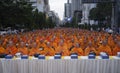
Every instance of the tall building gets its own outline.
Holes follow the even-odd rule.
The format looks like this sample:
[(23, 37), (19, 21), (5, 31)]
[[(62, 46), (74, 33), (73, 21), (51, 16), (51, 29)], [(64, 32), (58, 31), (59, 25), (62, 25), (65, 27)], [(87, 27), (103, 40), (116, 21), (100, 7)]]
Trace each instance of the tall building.
[(39, 12), (44, 12), (44, 4), (45, 6), (44, 0), (37, 0), (37, 8)]
[(65, 18), (71, 17), (71, 2), (70, 4), (69, 0), (67, 1), (69, 2), (65, 3)]
[(57, 13), (53, 11), (49, 11), (48, 13), (48, 17), (52, 19), (52, 21), (57, 25), (55, 26), (59, 26), (60, 21), (59, 17)]
[(93, 20), (89, 20), (89, 13), (91, 9), (96, 7), (96, 4), (95, 3), (91, 3), (89, 4), (83, 4), (82, 13), (83, 17), (82, 15), (81, 23), (86, 24), (84, 23), (91, 24), (96, 24), (98, 23)]
[(73, 17), (75, 11), (82, 11), (82, 0), (71, 0), (71, 11)]
[(116, 4), (117, 4), (116, 7), (116, 16), (117, 20), (115, 21), (117, 22), (116, 25), (117, 23), (116, 29), (117, 27), (117, 32), (119, 32), (120, 34), (120, 0), (115, 0), (117, 1)]
[(45, 3), (44, 8), (44, 12), (47, 13), (51, 10), (50, 9), (49, 0), (44, 0), (44, 5)]
[(119, 22), (120, 18), (120, 0), (116, 0), (119, 2), (117, 2), (118, 10), (118, 25), (120, 29), (120, 20)]
[(89, 13), (92, 8), (96, 7), (96, 4), (94, 3), (90, 4), (92, 3), (88, 4), (86, 4), (82, 3), (82, 0), (68, 0), (67, 4), (66, 2), (65, 5), (65, 17), (75, 17), (76, 19), (76, 23), (81, 23), (86, 24), (84, 23), (91, 24), (95, 24), (97, 23), (93, 20), (89, 20)]
[(47, 13), (50, 9), (49, 5), (49, 1), (47, 0), (31, 0), (29, 1), (33, 4), (32, 5), (34, 8), (35, 10), (37, 8), (39, 12), (46, 12)]

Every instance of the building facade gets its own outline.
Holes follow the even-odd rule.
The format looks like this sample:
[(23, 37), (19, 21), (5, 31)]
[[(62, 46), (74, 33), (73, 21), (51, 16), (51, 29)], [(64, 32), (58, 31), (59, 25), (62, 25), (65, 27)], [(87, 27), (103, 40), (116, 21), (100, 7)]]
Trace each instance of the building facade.
[(75, 11), (82, 11), (82, 0), (71, 0), (71, 13), (73, 17)]
[(48, 17), (52, 19), (52, 21), (57, 25), (55, 26), (59, 26), (60, 21), (59, 17), (57, 13), (53, 11), (49, 11), (48, 13)]
[(91, 3), (89, 4), (83, 4), (82, 13), (83, 17), (82, 15), (81, 23), (83, 24), (87, 23), (85, 24), (92, 24), (90, 25), (94, 24), (96, 24), (98, 23), (93, 20), (90, 20), (89, 17), (89, 13), (91, 9), (96, 7), (96, 4), (95, 3)]
[(66, 2), (65, 5), (65, 20), (67, 20), (67, 18), (71, 17), (75, 17), (76, 19), (76, 23), (85, 24), (85, 23), (88, 24), (96, 24), (98, 23), (93, 20), (89, 20), (89, 13), (92, 8), (96, 7), (96, 3), (88, 3), (90, 4), (86, 3), (82, 3), (82, 0), (68, 0), (67, 4)]
[(71, 3), (65, 3), (65, 17), (67, 18), (71, 17)]
[[(78, 16), (76, 18), (78, 19), (78, 23), (85, 24), (85, 23), (90, 24), (96, 24), (98, 23), (93, 20), (89, 20), (89, 13), (92, 8), (96, 7), (96, 3), (89, 3), (91, 4), (86, 3), (88, 4), (84, 3), (86, 4), (82, 3), (82, 0), (71, 0), (71, 12), (72, 16)], [(77, 15), (75, 14), (77, 11)]]
[(30, 3), (31, 1), (33, 8), (34, 6), (34, 10), (37, 9), (38, 9), (39, 12), (43, 12), (48, 13), (46, 12), (50, 11), (49, 0), (30, 0)]
[(119, 22), (120, 18), (120, 0), (118, 0), (117, 4), (118, 6), (118, 25), (120, 29), (120, 20)]

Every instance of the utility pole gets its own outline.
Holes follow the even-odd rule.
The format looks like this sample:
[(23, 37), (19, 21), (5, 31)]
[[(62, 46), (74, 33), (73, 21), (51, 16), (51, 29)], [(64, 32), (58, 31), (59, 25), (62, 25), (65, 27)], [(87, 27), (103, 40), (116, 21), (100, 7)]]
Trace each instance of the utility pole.
[(116, 2), (118, 1), (114, 0), (113, 0), (112, 5), (112, 14), (111, 25), (111, 29), (112, 27), (113, 31), (116, 31), (117, 25), (118, 16), (117, 9), (117, 3)]
[(68, 0), (67, 3), (70, 3), (70, 1)]

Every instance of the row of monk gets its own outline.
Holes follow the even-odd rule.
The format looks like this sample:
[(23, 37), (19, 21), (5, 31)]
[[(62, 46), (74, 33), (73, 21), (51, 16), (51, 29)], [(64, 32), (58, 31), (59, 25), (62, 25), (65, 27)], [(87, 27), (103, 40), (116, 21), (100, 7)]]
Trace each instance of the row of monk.
[(105, 32), (90, 31), (86, 30), (77, 29), (69, 28), (56, 28), (58, 29), (54, 29), (38, 30), (32, 31), (18, 34), (14, 34), (4, 35), (0, 36), (0, 54), (9, 54), (14, 55), (19, 52), (23, 55), (28, 55), (32, 56), (36, 54), (39, 54), (47, 56), (53, 56), (57, 53), (61, 53), (63, 57), (64, 56), (68, 56), (72, 53), (76, 53), (80, 56), (88, 55), (91, 51), (92, 52), (96, 53), (96, 55), (100, 55), (100, 52), (105, 52), (109, 55), (117, 55), (117, 52), (120, 52), (120, 35), (118, 34), (109, 34)]

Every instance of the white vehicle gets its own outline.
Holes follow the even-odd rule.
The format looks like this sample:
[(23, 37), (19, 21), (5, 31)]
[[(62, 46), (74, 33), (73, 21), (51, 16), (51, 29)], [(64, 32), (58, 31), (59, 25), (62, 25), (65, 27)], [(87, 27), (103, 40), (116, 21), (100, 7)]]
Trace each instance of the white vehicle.
[(8, 33), (5, 31), (0, 31), (0, 35), (4, 35)]
[(109, 33), (113, 33), (113, 30), (109, 28), (108, 27), (105, 31)]

